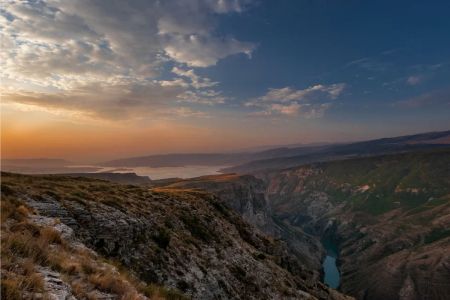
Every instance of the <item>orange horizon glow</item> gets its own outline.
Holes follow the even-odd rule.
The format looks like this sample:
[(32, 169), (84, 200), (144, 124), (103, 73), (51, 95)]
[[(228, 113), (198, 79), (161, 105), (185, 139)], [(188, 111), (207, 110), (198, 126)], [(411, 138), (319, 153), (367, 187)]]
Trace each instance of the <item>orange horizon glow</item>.
[[(286, 143), (290, 140), (285, 136), (280, 135), (276, 138), (277, 134), (272, 132), (269, 136), (270, 130), (255, 132), (238, 131), (234, 128), (224, 128), (220, 126), (199, 126), (171, 120), (160, 120), (147, 124), (125, 123), (123, 125), (95, 120), (87, 121), (74, 120), (66, 116), (60, 116), (47, 112), (29, 110), (25, 112), (7, 107), (2, 110), (1, 147), (1, 158), (6, 159), (31, 158), (60, 158), (82, 162), (95, 162), (124, 157), (140, 156), (167, 153), (191, 153), (224, 152), (262, 145)], [(213, 120), (205, 120), (212, 124)]]

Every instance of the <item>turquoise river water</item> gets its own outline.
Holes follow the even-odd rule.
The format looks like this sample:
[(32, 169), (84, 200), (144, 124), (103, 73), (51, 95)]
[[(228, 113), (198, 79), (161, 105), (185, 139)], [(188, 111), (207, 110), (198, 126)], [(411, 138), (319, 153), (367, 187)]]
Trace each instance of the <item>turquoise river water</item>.
[(338, 288), (340, 284), (340, 273), (336, 263), (336, 260), (338, 256), (338, 251), (337, 247), (333, 242), (329, 240), (323, 241), (323, 245), (326, 250), (327, 254), (324, 261), (322, 265), (324, 274), (323, 282), (327, 285), (332, 288)]

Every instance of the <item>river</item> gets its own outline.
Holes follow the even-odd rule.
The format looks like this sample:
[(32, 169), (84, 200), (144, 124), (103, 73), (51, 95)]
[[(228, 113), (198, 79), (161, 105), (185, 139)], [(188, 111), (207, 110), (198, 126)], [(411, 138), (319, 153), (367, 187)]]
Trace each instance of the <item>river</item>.
[(327, 254), (324, 261), (322, 265), (324, 274), (323, 282), (330, 287), (335, 289), (339, 287), (340, 283), (340, 274), (336, 262), (338, 255), (338, 250), (336, 244), (332, 241), (328, 239), (323, 241), (323, 245), (326, 250)]

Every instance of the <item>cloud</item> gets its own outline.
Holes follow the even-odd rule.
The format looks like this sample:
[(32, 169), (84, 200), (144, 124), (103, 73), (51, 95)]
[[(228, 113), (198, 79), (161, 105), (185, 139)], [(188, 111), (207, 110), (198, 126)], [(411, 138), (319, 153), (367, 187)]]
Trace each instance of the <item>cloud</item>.
[(298, 115), (301, 105), (297, 103), (293, 103), (286, 105), (278, 104), (274, 104), (270, 105), (270, 111), (277, 112), (281, 114), (288, 115)]
[(191, 85), (184, 80), (185, 79), (180, 78), (176, 78), (172, 80), (161, 80), (158, 82), (162, 85), (160, 86), (175, 86), (184, 87), (188, 87)]
[[(1, 78), (10, 84), (11, 89), (8, 93), (8, 100), (73, 110), (78, 109), (93, 116), (106, 117), (149, 116), (160, 110), (161, 106), (169, 107), (177, 104), (180, 99), (188, 98), (186, 91), (205, 89), (211, 90), (218, 82), (197, 75), (193, 69), (186, 69), (185, 65), (193, 67), (209, 67), (228, 56), (241, 53), (250, 55), (255, 46), (251, 42), (240, 41), (230, 36), (222, 36), (216, 31), (219, 14), (241, 13), (249, 6), (249, 0), (167, 0), (99, 1), (77, 0), (44, 0), (40, 1), (10, 1), (3, 3), (0, 20), (2, 46), (1, 57)], [(201, 103), (221, 102), (220, 96), (208, 96), (206, 91), (193, 91), (192, 102)], [(168, 67), (175, 65), (173, 77), (162, 79), (160, 77)], [(205, 98), (216, 98), (207, 102)]]
[(332, 99), (336, 99), (343, 91), (346, 84), (340, 83), (338, 84), (324, 85), (320, 84), (312, 86), (302, 90), (296, 90), (289, 87), (286, 87), (278, 89), (269, 89), (269, 92), (265, 95), (256, 99), (259, 101), (266, 102), (288, 102), (296, 100), (299, 101), (307, 101), (312, 99), (316, 97), (324, 96)]
[(205, 77), (201, 77), (195, 74), (194, 70), (193, 69), (185, 70), (182, 69), (177, 67), (172, 68), (172, 73), (182, 77), (188, 78), (190, 81), (191, 86), (196, 89), (207, 88), (215, 86), (219, 83), (218, 82), (214, 82), (210, 79)]
[(404, 100), (398, 101), (394, 103), (394, 106), (404, 108), (412, 109), (417, 108), (421, 108), (437, 106), (450, 108), (450, 89), (442, 89), (436, 90), (422, 94), (421, 95)]
[(279, 115), (296, 116), (302, 116), (308, 118), (319, 118), (323, 116), (326, 110), (330, 108), (332, 104), (328, 100), (333, 100), (339, 97), (343, 92), (346, 86), (344, 83), (336, 83), (338, 84), (324, 85), (320, 84), (309, 87), (305, 89), (298, 90), (288, 87), (277, 89), (271, 89), (264, 95), (255, 99), (253, 99), (245, 103), (245, 106), (261, 108), (264, 110), (251, 113), (251, 115), (261, 116), (279, 114)]
[(255, 47), (253, 44), (239, 41), (233, 38), (219, 38), (208, 36), (196, 35), (192, 34), (190, 35), (172, 35), (167, 37), (164, 49), (168, 56), (174, 60), (188, 65), (194, 67), (207, 67), (216, 64), (221, 59), (234, 54), (243, 53), (250, 57)]
[(227, 98), (222, 95), (221, 92), (218, 92), (213, 90), (209, 90), (195, 91), (189, 90), (177, 96), (177, 97), (181, 103), (187, 103), (204, 104), (211, 105), (220, 104), (224, 103)]
[(338, 98), (343, 92), (346, 86), (344, 83), (336, 83), (338, 84), (325, 85), (319, 84), (303, 89), (299, 90), (288, 87), (277, 89), (270, 89), (265, 95), (249, 101), (244, 104), (248, 107), (257, 107), (263, 110), (252, 113), (252, 115), (273, 115), (302, 116), (308, 118), (319, 118), (323, 116), (326, 110), (328, 110), (332, 104), (328, 101)]
[(179, 117), (196, 117), (209, 118), (209, 116), (207, 113), (198, 111), (195, 111), (188, 107), (178, 107), (168, 111), (169, 114), (173, 114)]
[(409, 85), (414, 86), (419, 84), (423, 82), (423, 77), (419, 75), (411, 75), (413, 76), (409, 76), (406, 80), (406, 83)]
[(391, 68), (391, 64), (386, 62), (382, 62), (372, 57), (366, 57), (362, 58), (351, 61), (344, 66), (344, 68), (356, 67), (370, 71), (375, 72), (381, 72), (386, 71), (390, 66)]
[[(182, 88), (175, 86), (164, 86), (149, 83), (143, 84), (138, 84), (130, 82), (121, 84), (105, 85), (94, 84), (79, 86), (73, 90), (49, 93), (41, 92), (35, 92), (16, 90), (8, 91), (2, 94), (2, 100), (7, 103), (11, 102), (42, 107), (48, 109), (72, 111), (78, 112), (92, 118), (97, 118), (113, 120), (122, 120), (132, 118), (139, 118), (151, 116), (160, 116), (174, 109), (167, 103), (174, 102), (179, 94), (183, 92)], [(142, 114), (143, 110), (151, 113)]]

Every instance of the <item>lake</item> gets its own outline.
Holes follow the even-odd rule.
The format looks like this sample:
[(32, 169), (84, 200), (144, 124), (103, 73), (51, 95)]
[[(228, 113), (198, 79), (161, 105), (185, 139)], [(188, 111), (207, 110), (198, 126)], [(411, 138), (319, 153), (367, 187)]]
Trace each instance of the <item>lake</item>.
[(324, 274), (323, 282), (330, 287), (335, 289), (339, 287), (340, 283), (340, 275), (339, 271), (337, 267), (336, 260), (338, 256), (338, 252), (337, 245), (330, 240), (324, 240), (323, 245), (326, 250), (327, 254), (324, 261), (322, 265)]
[(230, 167), (228, 166), (203, 166), (196, 165), (192, 166), (172, 167), (107, 167), (89, 166), (91, 167), (95, 167), (99, 168), (94, 172), (103, 172), (126, 173), (136, 173), (137, 175), (150, 177), (150, 179), (155, 180), (169, 178), (189, 178), (202, 176), (207, 175), (215, 175), (222, 174), (218, 171), (223, 168)]

